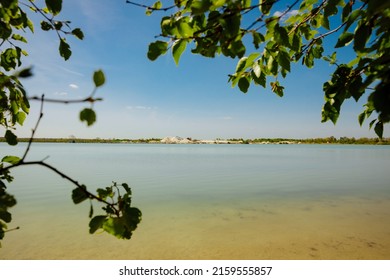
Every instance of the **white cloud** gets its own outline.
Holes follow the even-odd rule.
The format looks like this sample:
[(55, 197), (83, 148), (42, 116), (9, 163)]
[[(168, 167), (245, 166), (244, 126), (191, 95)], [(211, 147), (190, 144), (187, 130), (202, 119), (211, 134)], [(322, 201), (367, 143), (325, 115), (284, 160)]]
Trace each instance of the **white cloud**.
[(80, 87), (78, 85), (74, 84), (69, 84), (69, 87), (73, 89), (77, 89)]
[(298, 14), (300, 12), (297, 10), (292, 10), (288, 12), (284, 15), (282, 14), (285, 12), (277, 11), (272, 15), (278, 17), (282, 16), (281, 20), (284, 21), (285, 21), (292, 16), (294, 16)]

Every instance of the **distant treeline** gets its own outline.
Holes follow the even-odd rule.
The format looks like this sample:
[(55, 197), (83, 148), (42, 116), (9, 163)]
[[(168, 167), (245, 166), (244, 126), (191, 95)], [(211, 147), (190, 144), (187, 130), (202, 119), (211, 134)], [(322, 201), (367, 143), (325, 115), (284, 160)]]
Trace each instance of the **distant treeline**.
[[(227, 142), (238, 144), (357, 144), (380, 145), (390, 145), (390, 138), (385, 138), (381, 139), (377, 138), (356, 138), (342, 137), (338, 138), (331, 136), (332, 137), (320, 138), (297, 139), (285, 138), (266, 138), (246, 139), (240, 138), (226, 139)], [(34, 138), (33, 142), (54, 143), (160, 143), (161, 138), (133, 139), (103, 139), (97, 138), (93, 139), (71, 138)], [(18, 138), (19, 142), (27, 142), (31, 139), (27, 138)], [(0, 142), (6, 142), (4, 137), (0, 138)], [(220, 141), (223, 139), (218, 139), (215, 141)]]
[(377, 145), (375, 144), (384, 145), (390, 145), (390, 138), (381, 138), (383, 139), (375, 138), (366, 138), (342, 137), (338, 138), (331, 136), (332, 137), (320, 138), (294, 139), (284, 138), (267, 138), (245, 139), (227, 139), (230, 141), (242, 142), (244, 144), (304, 144), (362, 144)]

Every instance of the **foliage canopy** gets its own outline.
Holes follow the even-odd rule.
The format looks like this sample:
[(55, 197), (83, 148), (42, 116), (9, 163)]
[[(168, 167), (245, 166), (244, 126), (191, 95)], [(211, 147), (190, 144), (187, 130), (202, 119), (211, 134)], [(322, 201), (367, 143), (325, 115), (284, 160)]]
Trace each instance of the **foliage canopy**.
[[(292, 63), (300, 63), (309, 68), (313, 68), (317, 59), (321, 59), (329, 62), (335, 69), (330, 80), (323, 84), (325, 102), (322, 109), (322, 121), (337, 122), (344, 101), (351, 98), (358, 101), (364, 94), (368, 95), (364, 110), (358, 117), (360, 125), (375, 111), (378, 115), (370, 121), (369, 128), (373, 127), (378, 136), (382, 137), (384, 124), (390, 122), (390, 36), (388, 31), (390, 24), (390, 2), (379, 0), (293, 0), (289, 1), (267, 0), (176, 0), (169, 6), (164, 7), (161, 0), (149, 6), (128, 0), (128, 4), (145, 7), (148, 15), (158, 11), (169, 11), (170, 15), (161, 17), (161, 33), (158, 40), (150, 44), (147, 56), (151, 61), (171, 50), (174, 60), (178, 65), (180, 57), (190, 43), (193, 47), (192, 53), (212, 58), (218, 55), (239, 59), (235, 71), (229, 77), (229, 81), (233, 87), (238, 86), (241, 91), (246, 93), (252, 83), (263, 87), (270, 86), (272, 91), (279, 96), (283, 96), (284, 88), (280, 82), (280, 77), (284, 78), (290, 73)], [(351, 60), (346, 62), (339, 54), (342, 48), (351, 49), (356, 56)], [(331, 35), (335, 35), (338, 39), (329, 47), (332, 42)]]
[[(66, 40), (66, 36), (74, 36), (82, 41), (84, 35), (80, 28), (71, 28), (71, 22), (66, 20), (59, 20), (58, 16), (62, 9), (62, 0), (45, 0), (45, 7), (40, 7), (32, 0), (21, 2), (17, 0), (1, 0), (0, 6), (0, 124), (5, 130), (4, 137), (9, 145), (15, 145), (19, 142), (14, 132), (17, 125), (23, 125), (30, 108), (29, 100), (37, 100), (41, 102), (40, 114), (23, 156), (5, 155), (0, 162), (0, 241), (4, 238), (6, 232), (15, 229), (8, 229), (8, 225), (12, 220), (12, 216), (8, 209), (15, 206), (17, 202), (13, 195), (8, 193), (6, 184), (13, 181), (11, 170), (23, 165), (37, 165), (49, 169), (65, 179), (76, 187), (72, 192), (72, 200), (76, 205), (89, 199), (90, 203), (89, 219), (90, 217), (89, 232), (94, 233), (99, 229), (122, 239), (130, 239), (141, 219), (142, 214), (140, 210), (131, 206), (131, 189), (126, 183), (120, 184), (113, 182), (111, 186), (97, 189), (96, 194), (88, 191), (86, 186), (80, 183), (44, 161), (29, 161), (25, 159), (29, 152), (36, 131), (43, 115), (43, 102), (78, 103), (88, 103), (92, 106), (83, 109), (80, 113), (80, 120), (91, 126), (96, 120), (96, 115), (93, 109), (93, 103), (102, 99), (95, 97), (96, 90), (105, 84), (105, 76), (102, 70), (95, 71), (92, 78), (95, 87), (91, 94), (82, 100), (55, 100), (42, 97), (29, 97), (20, 79), (32, 76), (31, 68), (21, 68), (23, 57), (28, 55), (21, 45), (28, 43), (24, 34), (28, 31), (34, 32), (34, 24), (29, 18), (25, 9), (41, 15), (40, 28), (45, 31), (54, 31), (59, 39), (58, 53), (64, 60), (68, 60), (72, 54), (70, 46)], [(94, 216), (94, 209), (92, 201), (97, 201), (103, 205), (101, 213)]]

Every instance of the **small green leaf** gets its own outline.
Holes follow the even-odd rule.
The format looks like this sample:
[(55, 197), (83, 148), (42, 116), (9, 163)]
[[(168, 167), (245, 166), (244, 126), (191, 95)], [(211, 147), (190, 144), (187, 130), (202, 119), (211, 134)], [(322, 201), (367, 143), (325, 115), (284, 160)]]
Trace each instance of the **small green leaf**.
[(278, 81), (274, 82), (272, 82), (270, 83), (272, 91), (278, 95), (279, 97), (283, 97), (284, 93), (284, 87), (280, 85)]
[(92, 203), (91, 202), (89, 214), (89, 218), (92, 218), (94, 211)]
[(162, 8), (162, 4), (161, 1), (158, 1), (154, 3), (152, 7), (155, 9), (161, 9)]
[(75, 204), (78, 204), (89, 198), (88, 194), (86, 192), (86, 186), (82, 185), (82, 188), (76, 187), (72, 192), (72, 199)]
[(361, 112), (363, 113), (359, 114), (358, 119), (360, 125), (361, 127), (366, 117), (366, 113), (365, 112)]
[(372, 129), (372, 127), (377, 120), (375, 119), (371, 121), (369, 125), (369, 129)]
[(122, 186), (126, 191), (126, 192), (131, 194), (131, 190), (127, 183), (123, 183)]
[(248, 58), (249, 57), (242, 57), (238, 62), (236, 68), (236, 73), (237, 73), (241, 72), (245, 70), (246, 62)]
[(383, 129), (384, 131), (383, 122), (379, 121), (378, 121), (375, 126), (374, 129), (374, 130), (378, 137), (382, 139), (383, 135)]
[(84, 108), (80, 113), (80, 120), (86, 122), (88, 126), (90, 126), (96, 122), (96, 114), (93, 110), (89, 108)]
[(17, 76), (20, 78), (27, 78), (33, 76), (32, 72), (32, 68), (30, 67), (28, 68), (22, 69), (18, 74), (17, 72)]
[(54, 16), (59, 14), (62, 8), (62, 0), (45, 0), (46, 5), (48, 9)]
[(83, 40), (84, 36), (84, 34), (81, 30), (80, 28), (77, 28), (72, 30), (72, 34), (76, 37), (81, 40)]
[(16, 118), (16, 122), (22, 126), (26, 118), (26, 114), (23, 112), (22, 111), (18, 112), (15, 116)]
[(90, 221), (89, 226), (90, 227), (89, 232), (91, 234), (95, 233), (99, 228), (102, 228), (103, 224), (107, 218), (107, 216), (103, 215), (93, 217)]
[(41, 29), (45, 31), (48, 31), (54, 28), (52, 26), (49, 22), (44, 21), (41, 21)]
[(247, 93), (248, 89), (250, 85), (248, 78), (244, 76), (245, 77), (241, 77), (238, 82), (238, 86), (241, 91), (245, 93)]
[(367, 25), (360, 25), (355, 32), (354, 39), (354, 50), (357, 51), (363, 51), (365, 47), (365, 46), (369, 39), (371, 34), (371, 28)]
[(253, 43), (256, 49), (258, 49), (260, 44), (265, 41), (265, 36), (260, 33), (256, 32), (252, 32), (253, 38)]
[(65, 40), (66, 39), (61, 38), (60, 42), (59, 49), (60, 56), (64, 58), (64, 60), (68, 60), (72, 53), (70, 49), (69, 43), (68, 45)]
[(149, 47), (147, 55), (148, 58), (153, 61), (157, 59), (160, 55), (162, 55), (166, 53), (168, 47), (168, 43), (166, 42), (161, 41), (157, 41), (150, 44)]
[(93, 76), (93, 80), (95, 85), (95, 87), (99, 87), (103, 85), (105, 82), (105, 76), (102, 70), (97, 70), (99, 71), (95, 71)]
[(335, 44), (335, 48), (338, 48), (343, 47), (347, 45), (353, 40), (354, 36), (354, 34), (353, 33), (345, 32), (341, 34), (336, 45)]
[(103, 226), (102, 226), (104, 230), (105, 231), (110, 234), (120, 239), (128, 239), (131, 237), (127, 235), (127, 232), (123, 219), (119, 218), (109, 217), (108, 219), (104, 221)]
[(280, 51), (277, 57), (277, 61), (281, 67), (290, 72), (290, 58), (289, 54), (285, 51)]
[(274, 38), (276, 42), (280, 45), (285, 46), (289, 46), (289, 38), (288, 33), (285, 27), (281, 26), (278, 24), (276, 24), (274, 28)]
[(7, 211), (4, 211), (0, 209), (0, 220), (2, 220), (7, 223), (10, 223), (12, 219), (12, 218), (11, 214)]
[(13, 34), (12, 37), (13, 40), (17, 40), (22, 42), (27, 43), (27, 40), (22, 36), (18, 34)]
[(252, 67), (253, 72), (256, 77), (259, 78), (261, 74), (261, 68), (258, 62), (255, 62)]
[(179, 63), (179, 61), (182, 54), (186, 48), (187, 43), (186, 40), (182, 39), (180, 39), (174, 42), (172, 49), (172, 53), (174, 60), (177, 66)]
[[(261, 85), (264, 89), (266, 86), (266, 76), (262, 71), (258, 77), (256, 73), (255, 74), (255, 70), (253, 70), (252, 74), (252, 78), (255, 84)], [(259, 66), (260, 70), (261, 72), (261, 69)]]
[(260, 0), (260, 4), (259, 8), (260, 10), (264, 15), (268, 15), (272, 7), (272, 5), (277, 1), (261, 0)]
[(6, 156), (0, 161), (4, 162), (12, 164), (12, 165), (17, 164), (19, 163), (21, 159), (19, 157), (15, 156)]
[(4, 137), (5, 137), (8, 144), (13, 146), (16, 145), (17, 145), (18, 141), (17, 142), (17, 137), (11, 130), (7, 130)]

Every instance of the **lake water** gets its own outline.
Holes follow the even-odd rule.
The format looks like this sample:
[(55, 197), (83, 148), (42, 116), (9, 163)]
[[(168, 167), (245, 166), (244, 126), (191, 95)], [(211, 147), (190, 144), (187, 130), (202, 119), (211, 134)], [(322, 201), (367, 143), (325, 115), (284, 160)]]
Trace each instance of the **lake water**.
[[(90, 190), (111, 185), (111, 181), (127, 182), (133, 190), (133, 205), (142, 211), (143, 219), (131, 240), (119, 240), (105, 233), (90, 235), (88, 231), (89, 202), (78, 205), (72, 204), (71, 193), (74, 186), (47, 169), (37, 166), (27, 166), (14, 169), (15, 180), (7, 189), (14, 195), (19, 203), (11, 209), (13, 221), (9, 228), (20, 226), (19, 230), (7, 233), (0, 249), (0, 259), (390, 259), (390, 146), (304, 145), (208, 145), (62, 144), (34, 143), (27, 160), (40, 160), (49, 157), (46, 161), (87, 186)], [(15, 150), (0, 142), (0, 156), (11, 154), (22, 155), (26, 145), (20, 144)]]

